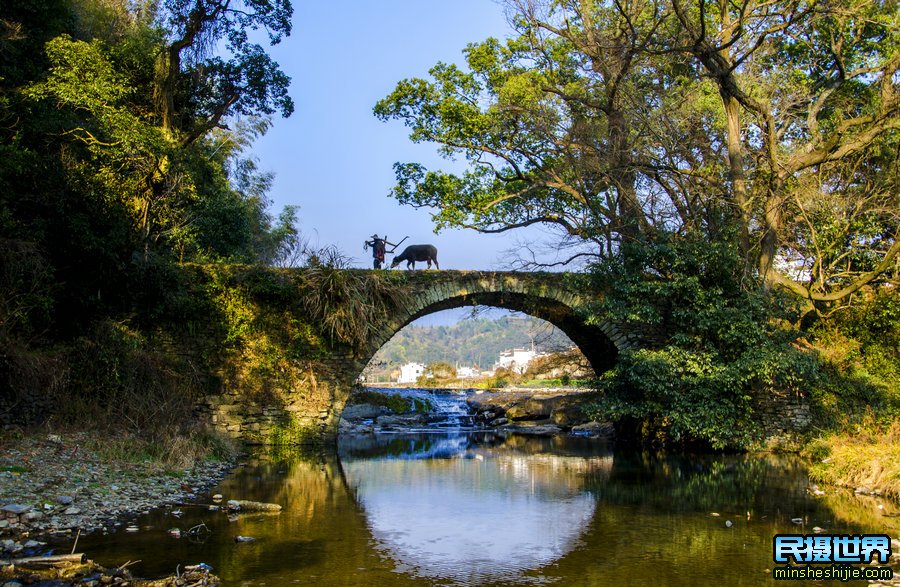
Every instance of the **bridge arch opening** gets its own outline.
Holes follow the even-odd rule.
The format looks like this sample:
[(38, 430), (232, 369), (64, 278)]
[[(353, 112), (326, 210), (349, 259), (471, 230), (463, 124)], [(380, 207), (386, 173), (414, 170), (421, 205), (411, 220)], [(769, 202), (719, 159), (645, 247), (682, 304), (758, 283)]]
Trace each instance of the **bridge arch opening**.
[(403, 328), (419, 318), (445, 310), (486, 306), (514, 311), (547, 321), (564, 333), (583, 354), (595, 373), (603, 373), (614, 365), (619, 348), (625, 348), (630, 343), (615, 324), (604, 321), (597, 323), (585, 321), (587, 307), (601, 294), (587, 292), (576, 275), (552, 273), (480, 272), (452, 271), (429, 272), (406, 272), (401, 281), (404, 290), (392, 304), (391, 308), (373, 327), (366, 343), (336, 361), (327, 414), (327, 426), (331, 434), (337, 433), (344, 410), (351, 396), (359, 387), (359, 378), (378, 350)]
[(595, 372), (585, 355), (567, 335), (548, 321), (521, 312), (491, 306), (477, 305), (438, 311), (418, 317), (399, 330), (376, 351), (358, 379), (362, 386), (376, 387), (397, 384), (415, 385), (419, 375), (425, 375), (426, 387), (490, 387), (489, 383), (500, 378), (515, 385), (538, 379), (569, 381), (593, 377)]
[(554, 295), (540, 296), (525, 292), (500, 290), (498, 291), (468, 292), (462, 295), (452, 295), (414, 307), (405, 315), (397, 316), (387, 324), (378, 337), (373, 338), (363, 354), (358, 376), (382, 347), (401, 330), (420, 319), (442, 311), (486, 307), (520, 313), (546, 322), (561, 331), (584, 356), (595, 373), (600, 374), (612, 367), (618, 353), (616, 345), (601, 327), (585, 323), (572, 304), (567, 304)]
[(352, 380), (346, 388), (346, 394), (341, 397), (335, 397), (333, 405), (335, 416), (338, 420), (354, 389), (358, 389), (361, 376), (376, 354), (389, 340), (408, 325), (422, 318), (442, 311), (480, 306), (509, 310), (548, 322), (561, 331), (583, 355), (594, 372), (599, 374), (612, 367), (618, 352), (616, 345), (601, 325), (587, 324), (577, 308), (583, 301), (566, 288), (549, 285), (544, 280), (538, 288), (517, 282), (502, 281), (498, 283), (481, 279), (469, 283), (455, 284), (449, 293), (447, 287), (437, 284), (433, 288), (423, 289), (415, 299), (403, 306), (402, 310), (388, 320), (357, 357)]

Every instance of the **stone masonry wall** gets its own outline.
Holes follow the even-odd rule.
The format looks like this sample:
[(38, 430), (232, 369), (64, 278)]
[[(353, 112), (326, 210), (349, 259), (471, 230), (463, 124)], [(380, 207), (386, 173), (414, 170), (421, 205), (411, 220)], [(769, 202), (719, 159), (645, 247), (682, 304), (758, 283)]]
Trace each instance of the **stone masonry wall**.
[(769, 394), (756, 398), (754, 409), (756, 419), (761, 425), (764, 438), (769, 441), (792, 436), (807, 431), (812, 423), (812, 415), (809, 400), (794, 393), (783, 392), (774, 394)]
[[(308, 443), (327, 440), (336, 434), (340, 414), (351, 393), (355, 380), (375, 351), (400, 329), (415, 318), (439, 310), (468, 304), (485, 303), (525, 311), (552, 321), (568, 320), (568, 326), (579, 325), (574, 308), (584, 302), (572, 288), (566, 287), (564, 274), (433, 271), (394, 273), (399, 289), (408, 293), (394, 300), (393, 311), (371, 329), (376, 333), (365, 347), (353, 349), (339, 344), (315, 360), (284, 360), (279, 364), (277, 381), (262, 381), (250, 366), (254, 361), (252, 344), (226, 360), (227, 372), (220, 373), (221, 387), (202, 399), (196, 407), (197, 417), (219, 430), (248, 442), (265, 444)], [(264, 341), (269, 347), (282, 345), (277, 354), (290, 357), (290, 349), (283, 347), (285, 337), (273, 334)], [(602, 330), (590, 326), (595, 335), (609, 343)], [(618, 331), (614, 334), (624, 344), (631, 337)], [(264, 300), (255, 302), (258, 313), (266, 310)], [(269, 321), (269, 328), (278, 330), (282, 323)], [(366, 277), (372, 272), (355, 272)]]

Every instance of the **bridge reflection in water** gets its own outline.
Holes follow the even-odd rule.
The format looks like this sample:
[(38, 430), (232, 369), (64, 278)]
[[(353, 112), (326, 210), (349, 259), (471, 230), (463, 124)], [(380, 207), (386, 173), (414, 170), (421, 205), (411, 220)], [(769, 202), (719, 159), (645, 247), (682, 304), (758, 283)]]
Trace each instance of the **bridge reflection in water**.
[[(131, 568), (145, 577), (173, 573), (177, 565), (209, 563), (227, 586), (315, 585), (319, 586), (558, 585), (771, 585), (772, 538), (775, 533), (810, 532), (815, 525), (834, 533), (885, 532), (895, 535), (900, 529), (897, 507), (888, 502), (864, 503), (849, 495), (850, 505), (829, 492), (823, 499), (808, 495), (806, 469), (795, 459), (765, 455), (678, 456), (617, 450), (613, 455), (605, 445), (581, 438), (533, 438), (480, 433), (351, 435), (341, 439), (339, 451), (256, 454), (213, 490), (231, 498), (281, 503), (282, 514), (230, 516), (198, 507), (181, 507), (182, 518), (163, 510), (139, 518), (140, 533), (81, 537), (78, 548), (107, 567), (138, 560)], [(186, 529), (203, 522), (211, 531), (204, 541), (175, 540), (165, 532), (174, 525)], [(254, 542), (235, 544), (235, 535), (256, 537)], [(791, 518), (802, 518), (803, 526), (792, 524)]]
[[(477, 585), (499, 581), (515, 581), (528, 571), (549, 565), (576, 547), (594, 515), (596, 500), (584, 486), (585, 473), (605, 475), (612, 466), (612, 454), (582, 456), (549, 454), (531, 455), (502, 446), (490, 446), (490, 436), (465, 434), (390, 436), (345, 439), (341, 447), (341, 461), (347, 482), (362, 507), (379, 550), (396, 563), (397, 569), (415, 576)], [(382, 456), (373, 458), (373, 449), (381, 448)]]

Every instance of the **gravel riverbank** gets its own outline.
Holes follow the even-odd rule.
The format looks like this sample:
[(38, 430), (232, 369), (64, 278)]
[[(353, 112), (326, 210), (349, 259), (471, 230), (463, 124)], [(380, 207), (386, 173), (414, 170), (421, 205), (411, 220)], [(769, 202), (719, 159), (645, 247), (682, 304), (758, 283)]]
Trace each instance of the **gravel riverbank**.
[(3, 439), (0, 443), (0, 558), (46, 552), (45, 543), (49, 540), (57, 544), (75, 540), (78, 533), (127, 531), (128, 519), (157, 507), (189, 501), (198, 493), (216, 483), (232, 468), (233, 463), (218, 461), (200, 462), (189, 468), (171, 471), (154, 462), (126, 462), (103, 459), (97, 453), (86, 448), (87, 435), (49, 435), (45, 434)]

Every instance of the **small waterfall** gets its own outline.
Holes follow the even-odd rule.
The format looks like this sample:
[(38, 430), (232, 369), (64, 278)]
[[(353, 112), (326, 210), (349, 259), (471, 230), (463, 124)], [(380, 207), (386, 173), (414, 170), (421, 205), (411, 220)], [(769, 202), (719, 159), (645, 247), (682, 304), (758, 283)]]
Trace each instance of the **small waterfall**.
[(474, 417), (466, 401), (467, 396), (465, 392), (450, 390), (420, 390), (430, 394), (427, 398), (432, 403), (433, 409), (432, 422), (430, 422), (433, 426), (444, 429), (455, 429), (472, 428), (474, 424)]
[(428, 401), (432, 407), (428, 415), (426, 429), (455, 430), (474, 429), (474, 415), (466, 402), (468, 392), (460, 390), (413, 388), (396, 389), (378, 388), (379, 392), (399, 395), (408, 398), (414, 398)]

